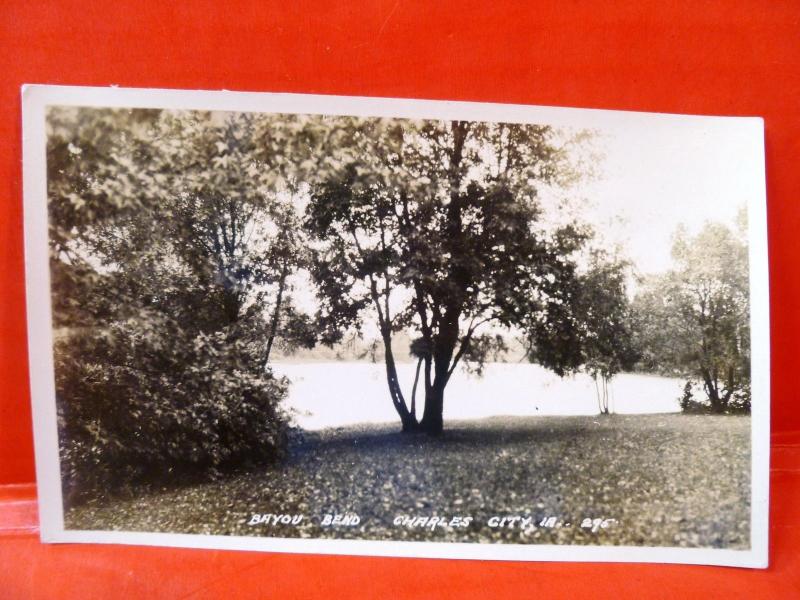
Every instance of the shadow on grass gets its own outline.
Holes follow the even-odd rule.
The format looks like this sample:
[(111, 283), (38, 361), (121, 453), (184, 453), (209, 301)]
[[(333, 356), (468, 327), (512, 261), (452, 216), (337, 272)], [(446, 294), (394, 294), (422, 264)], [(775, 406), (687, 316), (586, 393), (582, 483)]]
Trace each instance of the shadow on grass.
[(422, 432), (404, 433), (399, 431), (399, 427), (387, 424), (338, 428), (321, 432), (303, 432), (289, 450), (290, 457), (312, 452), (336, 451), (355, 448), (368, 452), (377, 452), (402, 448), (420, 448), (443, 449), (451, 447), (489, 448), (528, 443), (535, 444), (546, 444), (554, 442), (569, 442), (577, 436), (588, 438), (607, 434), (593, 416), (570, 417), (568, 423), (552, 418), (544, 417), (540, 419), (527, 418), (523, 420), (513, 417), (494, 417), (472, 421), (460, 421), (452, 423), (441, 435), (432, 435)]

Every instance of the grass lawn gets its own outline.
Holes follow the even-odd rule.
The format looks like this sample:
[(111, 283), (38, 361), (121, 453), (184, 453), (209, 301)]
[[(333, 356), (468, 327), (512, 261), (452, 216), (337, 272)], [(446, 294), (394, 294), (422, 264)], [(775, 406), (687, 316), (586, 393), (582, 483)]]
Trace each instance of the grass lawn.
[[(292, 445), (289, 459), (281, 465), (202, 484), (148, 494), (137, 499), (92, 502), (69, 510), (64, 518), (68, 529), (119, 530), (269, 536), (491, 542), (749, 548), (750, 539), (750, 417), (669, 415), (615, 415), (603, 417), (499, 417), (483, 420), (446, 423), (447, 430), (441, 438), (399, 434), (395, 426), (360, 426), (306, 433)], [(254, 514), (303, 516), (297, 524), (252, 523)], [(359, 524), (322, 526), (325, 514), (358, 514)], [(439, 517), (433, 526), (430, 522), (394, 524), (399, 517)], [(608, 519), (605, 529), (596, 520), (590, 529), (585, 519)], [(503, 517), (521, 517), (497, 527)]]

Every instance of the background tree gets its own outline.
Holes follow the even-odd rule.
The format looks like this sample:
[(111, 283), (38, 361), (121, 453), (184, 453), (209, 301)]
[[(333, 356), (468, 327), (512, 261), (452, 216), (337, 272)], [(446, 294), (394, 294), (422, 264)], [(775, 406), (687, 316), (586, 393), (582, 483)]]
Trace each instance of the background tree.
[(582, 326), (581, 344), (583, 369), (593, 377), (596, 386), (600, 413), (607, 414), (611, 411), (609, 403), (609, 382), (619, 372), (632, 369), (638, 359), (632, 327), (632, 309), (628, 298), (626, 285), (628, 266), (626, 262), (607, 256), (604, 252), (594, 251), (586, 274), (581, 277), (580, 290), (575, 313), (580, 319)]
[(689, 236), (683, 227), (676, 232), (673, 247), (674, 268), (665, 274), (646, 279), (635, 301), (637, 326), (646, 366), (668, 370), (700, 380), (712, 412), (725, 412), (738, 394), (749, 405), (750, 363), (748, 251), (743, 221), (738, 232), (718, 223), (707, 223), (696, 236)]
[[(580, 356), (568, 350), (569, 327), (575, 329), (570, 309), (577, 284), (575, 256), (588, 237), (588, 231), (573, 224), (547, 228), (538, 197), (541, 187), (566, 185), (577, 176), (570, 159), (565, 134), (546, 126), (434, 121), (339, 118), (326, 120), (329, 155), (322, 161), (307, 209), (306, 226), (310, 234), (321, 242), (313, 273), (322, 303), (321, 321), (324, 342), (337, 342), (347, 329), (362, 326), (364, 313), (374, 316), (383, 344), (389, 394), (405, 431), (442, 432), (445, 387), (461, 362), (481, 363), (498, 341), (491, 328), (523, 328), (542, 350), (539, 355), (544, 365), (562, 373)], [(406, 403), (398, 378), (392, 347), (392, 335), (409, 327), (419, 336), (413, 351), (422, 365), (426, 407), (419, 422)]]

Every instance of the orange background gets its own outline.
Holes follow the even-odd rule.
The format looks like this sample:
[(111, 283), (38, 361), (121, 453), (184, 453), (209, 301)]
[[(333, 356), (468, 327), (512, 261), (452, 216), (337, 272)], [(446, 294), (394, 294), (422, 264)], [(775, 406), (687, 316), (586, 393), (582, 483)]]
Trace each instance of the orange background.
[(795, 309), (800, 283), (800, 248), (794, 242), (800, 222), (800, 3), (780, 1), (692, 2), (638, 0), (627, 2), (414, 2), (398, 0), (347, 2), (162, 2), (145, 5), (126, 0), (82, 2), (4, 2), (0, 8), (0, 451), (0, 485), (31, 482), (34, 478), (26, 353), (22, 227), (20, 84), (37, 83), (273, 91), (504, 102), (700, 114), (757, 115), (765, 117), (771, 290), (773, 460), (772, 464), (771, 567), (766, 571), (677, 566), (500, 563), (278, 555), (257, 553), (86, 546), (42, 546), (30, 532), (35, 522), (30, 485), (0, 487), (0, 597), (147, 597), (268, 596), (291, 597), (389, 596), (438, 598), (597, 597), (716, 597), (800, 598), (800, 410), (797, 405), (796, 341), (800, 336), (800, 312)]

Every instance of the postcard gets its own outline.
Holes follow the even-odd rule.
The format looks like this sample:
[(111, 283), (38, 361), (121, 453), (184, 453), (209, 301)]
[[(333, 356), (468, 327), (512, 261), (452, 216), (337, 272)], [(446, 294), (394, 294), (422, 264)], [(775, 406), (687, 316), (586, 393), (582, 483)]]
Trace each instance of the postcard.
[(761, 567), (767, 566), (769, 439), (769, 320), (763, 120), (756, 118), (694, 116), (497, 104), (240, 92), (34, 86), (23, 87), (24, 194), (29, 344), (42, 541), (115, 543), (310, 553), (506, 560), (662, 562)]

